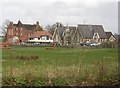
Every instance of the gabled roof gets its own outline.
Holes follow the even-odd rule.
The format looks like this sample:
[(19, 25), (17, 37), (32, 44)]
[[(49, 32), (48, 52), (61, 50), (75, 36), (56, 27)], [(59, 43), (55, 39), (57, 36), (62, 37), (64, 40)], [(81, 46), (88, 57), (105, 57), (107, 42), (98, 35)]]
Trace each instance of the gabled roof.
[(112, 32), (105, 32), (107, 36), (108, 39), (113, 35)]
[[(67, 27), (68, 26), (60, 26), (57, 28), (60, 36), (62, 36), (65, 29), (67, 29)], [(71, 30), (75, 30), (77, 28), (73, 26), (69, 26), (68, 28)]]
[(69, 26), (69, 29), (72, 30), (76, 30), (76, 27), (74, 26)]
[(12, 24), (16, 27), (23, 27), (27, 29), (28, 30), (33, 30), (36, 26), (37, 25), (26, 24), (22, 24), (21, 21), (17, 21), (19, 22), (16, 24)]
[(37, 22), (36, 27), (33, 29), (36, 31), (43, 31), (42, 27), (39, 26), (39, 22)]
[(79, 24), (78, 26), (78, 30), (80, 30), (81, 34), (83, 37), (84, 38), (92, 38), (94, 34), (94, 33), (98, 33), (101, 39), (102, 38), (107, 38), (106, 33), (105, 33), (103, 28), (102, 25), (89, 25), (83, 24)]
[(35, 31), (37, 32), (33, 32), (35, 33), (31, 35), (30, 38), (38, 38), (42, 36), (47, 36), (51, 37), (53, 36), (49, 33), (45, 31)]
[(93, 28), (94, 33), (98, 33), (101, 39), (102, 38), (107, 38), (107, 36), (104, 30), (102, 25), (92, 25), (92, 30)]
[(32, 30), (37, 26), (35, 25), (25, 24), (24, 23), (22, 27), (26, 28), (28, 30)]
[(13, 22), (10, 22), (8, 26), (8, 29), (10, 29), (14, 28)]
[(92, 25), (78, 25), (78, 30), (80, 30), (80, 32), (83, 38), (92, 38), (93, 34)]
[(120, 40), (120, 34), (114, 34), (115, 39)]
[(57, 28), (58, 30), (59, 35), (62, 37), (64, 30), (68, 27), (61, 26)]

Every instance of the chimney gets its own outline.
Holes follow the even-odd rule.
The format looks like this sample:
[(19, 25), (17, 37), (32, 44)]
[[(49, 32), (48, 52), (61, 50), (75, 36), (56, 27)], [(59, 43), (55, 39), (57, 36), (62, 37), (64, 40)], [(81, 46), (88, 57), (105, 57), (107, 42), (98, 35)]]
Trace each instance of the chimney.
[(39, 25), (39, 22), (37, 20), (36, 25)]
[(11, 21), (8, 26), (8, 29), (10, 29), (14, 28), (13, 22)]
[(13, 25), (13, 23), (14, 22), (10, 21), (10, 25)]
[(37, 31), (43, 31), (43, 30), (40, 26), (38, 20), (36, 23), (36, 26), (34, 30)]

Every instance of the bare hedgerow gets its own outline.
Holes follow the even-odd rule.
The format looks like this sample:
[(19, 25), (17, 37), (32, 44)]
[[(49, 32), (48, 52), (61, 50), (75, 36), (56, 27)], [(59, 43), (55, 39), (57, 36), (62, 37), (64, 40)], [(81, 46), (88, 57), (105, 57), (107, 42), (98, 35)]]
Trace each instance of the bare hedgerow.
[(18, 56), (16, 56), (16, 59), (25, 60), (30, 60), (28, 61), (34, 60), (38, 60), (39, 58), (39, 56), (35, 55), (28, 56), (22, 55)]

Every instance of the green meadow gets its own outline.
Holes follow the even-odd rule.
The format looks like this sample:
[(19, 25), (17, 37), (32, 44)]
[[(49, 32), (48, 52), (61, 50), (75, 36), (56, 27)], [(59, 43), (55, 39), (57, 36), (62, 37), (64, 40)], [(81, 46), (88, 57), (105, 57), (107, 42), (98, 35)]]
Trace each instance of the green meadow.
[(108, 85), (112, 85), (111, 82), (116, 81), (116, 82), (113, 83), (117, 83), (116, 79), (117, 78), (113, 78), (113, 76), (117, 75), (118, 61), (118, 54), (117, 49), (113, 48), (89, 48), (83, 47), (79, 48), (75, 48), (55, 47), (12, 47), (10, 48), (3, 48), (2, 51), (2, 81), (3, 79), (2, 84), (6, 86), (7, 85), (17, 85), (38, 86), (52, 86), (56, 85), (63, 86), (81, 86)]

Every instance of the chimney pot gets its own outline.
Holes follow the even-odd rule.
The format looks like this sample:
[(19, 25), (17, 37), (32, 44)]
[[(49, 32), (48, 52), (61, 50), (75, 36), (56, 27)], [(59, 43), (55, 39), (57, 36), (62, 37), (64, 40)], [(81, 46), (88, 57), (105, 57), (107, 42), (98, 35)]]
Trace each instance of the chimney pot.
[(39, 22), (37, 20), (36, 24), (39, 25)]

